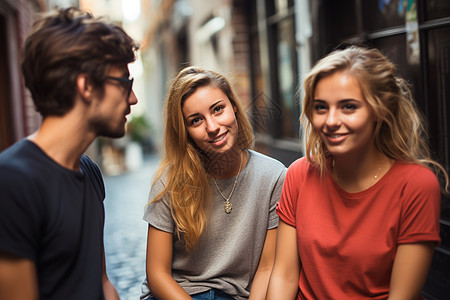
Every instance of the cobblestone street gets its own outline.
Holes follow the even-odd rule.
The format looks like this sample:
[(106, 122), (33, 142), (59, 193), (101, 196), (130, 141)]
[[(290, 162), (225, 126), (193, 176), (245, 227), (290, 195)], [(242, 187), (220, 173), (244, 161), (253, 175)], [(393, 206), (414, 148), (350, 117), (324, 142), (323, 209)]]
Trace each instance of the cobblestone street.
[(106, 212), (105, 235), (105, 244), (107, 271), (110, 279), (115, 286), (122, 300), (139, 299), (140, 291), (140, 285), (145, 276), (145, 255), (146, 245), (147, 223), (142, 219), (144, 207), (147, 202), (148, 193), (151, 185), (153, 175), (159, 163), (159, 156), (152, 156), (145, 159), (142, 167), (135, 171), (115, 176), (104, 176), (106, 191), (105, 208)]

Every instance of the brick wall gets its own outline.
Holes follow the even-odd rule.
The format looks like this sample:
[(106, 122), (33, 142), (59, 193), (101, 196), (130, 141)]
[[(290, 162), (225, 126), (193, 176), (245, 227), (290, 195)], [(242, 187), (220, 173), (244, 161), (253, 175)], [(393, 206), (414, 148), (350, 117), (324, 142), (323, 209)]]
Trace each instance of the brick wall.
[(248, 37), (249, 37), (248, 28), (248, 17), (247, 8), (248, 4), (244, 1), (236, 0), (232, 1), (231, 20), (233, 31), (232, 43), (233, 61), (233, 77), (232, 79), (234, 87), (238, 96), (244, 104), (244, 107), (248, 107), (251, 102), (250, 70), (250, 53)]

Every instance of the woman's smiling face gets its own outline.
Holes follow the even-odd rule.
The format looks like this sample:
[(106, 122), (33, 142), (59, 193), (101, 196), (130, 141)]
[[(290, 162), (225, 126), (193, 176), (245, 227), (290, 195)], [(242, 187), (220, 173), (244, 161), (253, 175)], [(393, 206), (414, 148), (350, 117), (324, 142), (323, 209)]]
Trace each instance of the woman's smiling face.
[(235, 114), (236, 110), (226, 95), (221, 89), (209, 86), (205, 86), (199, 88), (183, 102), (182, 109), (186, 128), (190, 137), (192, 138), (196, 145), (208, 155), (224, 153), (237, 146), (238, 126)]
[(319, 133), (322, 140), (331, 155), (336, 156), (361, 153), (359, 151), (367, 151), (368, 147), (374, 147), (373, 138), (372, 140), (376, 118), (372, 109), (363, 95), (358, 81), (352, 76), (343, 72), (336, 72), (319, 80), (315, 89), (313, 104), (312, 123), (314, 130)]

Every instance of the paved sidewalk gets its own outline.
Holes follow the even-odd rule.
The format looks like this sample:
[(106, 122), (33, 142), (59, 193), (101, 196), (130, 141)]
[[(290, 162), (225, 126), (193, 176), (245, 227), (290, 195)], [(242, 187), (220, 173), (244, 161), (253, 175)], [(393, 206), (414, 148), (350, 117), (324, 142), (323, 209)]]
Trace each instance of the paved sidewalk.
[(148, 200), (147, 197), (151, 186), (153, 175), (160, 161), (158, 156), (146, 157), (142, 167), (135, 171), (115, 176), (104, 176), (106, 190), (105, 209), (106, 213), (105, 234), (105, 244), (107, 271), (109, 278), (115, 286), (122, 300), (138, 300), (140, 293), (140, 285), (145, 276), (145, 259), (147, 228), (147, 223), (142, 219), (144, 207)]

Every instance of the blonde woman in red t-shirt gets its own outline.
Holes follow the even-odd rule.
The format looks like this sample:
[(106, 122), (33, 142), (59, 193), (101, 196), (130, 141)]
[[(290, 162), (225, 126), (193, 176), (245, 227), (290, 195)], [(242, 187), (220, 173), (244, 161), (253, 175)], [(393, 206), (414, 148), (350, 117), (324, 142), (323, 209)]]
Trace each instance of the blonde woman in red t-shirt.
[(398, 77), (396, 68), (380, 51), (352, 46), (346, 49), (335, 51), (318, 62), (307, 76), (304, 84), (303, 119), (306, 131), (306, 155), (289, 166), (277, 212), (280, 217), (275, 263), (270, 280), (267, 299), (420, 299), (435, 248), (439, 241), (440, 188), (437, 175), (444, 179), (443, 191), (448, 192), (448, 175), (441, 165), (430, 158), (423, 125), (406, 82)]

